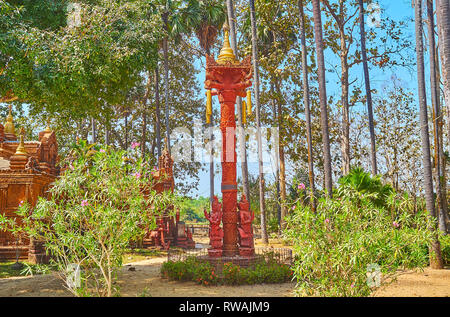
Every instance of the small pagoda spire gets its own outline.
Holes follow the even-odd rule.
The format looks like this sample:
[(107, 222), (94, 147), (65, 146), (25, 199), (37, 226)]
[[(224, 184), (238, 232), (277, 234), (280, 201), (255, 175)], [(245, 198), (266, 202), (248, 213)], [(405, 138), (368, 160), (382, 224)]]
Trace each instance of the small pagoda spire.
[(50, 127), (50, 121), (48, 118), (46, 127), (44, 131), (44, 132), (48, 133), (52, 132), (51, 128)]
[(15, 128), (13, 120), (12, 111), (12, 105), (9, 105), (9, 113), (6, 119), (6, 121), (4, 127), (4, 133), (7, 134), (15, 135)]
[(23, 127), (22, 127), (20, 131), (20, 140), (19, 145), (16, 150), (15, 155), (26, 155), (28, 154), (25, 148), (24, 143), (24, 139), (25, 131)]
[(228, 22), (225, 22), (223, 26), (224, 34), (224, 43), (217, 60), (217, 63), (221, 65), (228, 63), (236, 63), (236, 57), (232, 48), (231, 48), (229, 36), (229, 27)]

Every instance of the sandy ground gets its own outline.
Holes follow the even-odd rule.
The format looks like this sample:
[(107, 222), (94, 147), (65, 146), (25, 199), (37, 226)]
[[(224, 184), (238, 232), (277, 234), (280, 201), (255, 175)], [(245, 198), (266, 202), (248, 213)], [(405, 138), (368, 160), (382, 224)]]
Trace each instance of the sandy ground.
[[(268, 285), (206, 287), (190, 282), (182, 282), (169, 281), (160, 277), (160, 266), (167, 258), (156, 258), (127, 264), (123, 269), (118, 283), (121, 289), (121, 295), (129, 297), (141, 296), (164, 297), (265, 297), (292, 297), (295, 283), (274, 284)], [(450, 296), (450, 269), (442, 270), (435, 270), (427, 269), (423, 272), (409, 272), (401, 275), (396, 282), (376, 292), (373, 296), (406, 297), (413, 296), (446, 297)], [(49, 275), (28, 277), (17, 277), (5, 279), (0, 279), (0, 297), (30, 296), (39, 297), (45, 297), (72, 296), (69, 292), (65, 290), (62, 283), (54, 273)], [(136, 269), (131, 272), (130, 267)]]
[[(118, 283), (121, 291), (121, 296), (130, 297), (142, 296), (163, 297), (290, 297), (294, 296), (295, 283), (291, 283), (242, 286), (212, 286), (206, 287), (190, 282), (183, 282), (169, 281), (160, 277), (161, 264), (166, 261), (167, 257), (157, 257), (126, 264), (122, 270)], [(428, 268), (421, 272), (405, 272), (400, 275), (395, 282), (376, 291), (372, 296), (389, 297), (450, 297), (450, 268), (443, 270), (433, 270)], [(64, 287), (62, 282), (55, 273), (42, 276), (16, 277), (5, 279), (0, 279), (0, 297), (16, 297), (20, 296), (49, 297), (72, 296)], [(271, 241), (270, 245), (274, 247), (287, 247), (276, 241)], [(198, 238), (199, 245), (207, 243), (207, 238)], [(256, 246), (263, 246), (257, 239)]]
[(446, 268), (445, 270), (435, 270), (427, 268), (422, 272), (406, 272), (398, 276), (395, 282), (380, 289), (373, 294), (373, 296), (382, 297), (450, 297), (450, 268)]
[[(121, 290), (121, 296), (132, 297), (144, 295), (155, 297), (246, 297), (250, 296), (263, 297), (281, 297), (292, 296), (292, 291), (295, 284), (291, 283), (264, 285), (242, 286), (238, 287), (232, 286), (205, 287), (191, 282), (182, 282), (169, 281), (160, 277), (160, 266), (167, 258), (158, 258), (127, 264), (123, 269), (118, 283)], [(55, 273), (43, 276), (23, 277), (17, 277), (0, 280), (0, 297), (31, 296), (35, 297), (62, 296), (72, 296), (65, 288)], [(129, 271), (132, 266), (135, 270)]]

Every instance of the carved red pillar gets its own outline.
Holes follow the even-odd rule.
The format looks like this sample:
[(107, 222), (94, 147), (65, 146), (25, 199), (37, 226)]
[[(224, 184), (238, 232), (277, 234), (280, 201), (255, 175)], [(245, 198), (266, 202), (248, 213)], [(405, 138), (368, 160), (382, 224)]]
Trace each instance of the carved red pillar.
[(221, 106), (221, 118), (220, 127), (222, 135), (222, 155), (221, 159), (222, 169), (222, 179), (221, 188), (223, 200), (223, 216), (222, 220), (224, 233), (223, 244), (223, 256), (235, 256), (238, 252), (238, 233), (237, 224), (238, 220), (237, 209), (236, 155), (235, 145), (236, 143), (236, 137), (235, 133), (236, 127), (235, 116), (236, 92), (232, 90), (219, 91), (219, 99)]
[[(206, 56), (206, 75), (205, 88), (208, 90), (216, 89), (208, 95), (218, 95), (221, 108), (221, 116), (220, 127), (222, 135), (222, 155), (221, 159), (222, 169), (222, 180), (221, 189), (223, 201), (222, 203), (223, 245), (223, 256), (232, 257), (239, 254), (238, 245), (238, 221), (237, 198), (236, 165), (237, 158), (236, 153), (236, 133), (235, 108), (237, 96), (246, 97), (246, 88), (251, 86), (252, 69), (250, 57), (241, 62), (237, 61), (229, 44), (228, 31), (229, 30), (225, 29), (225, 35), (224, 46), (216, 62), (211, 56)], [(207, 109), (207, 113), (211, 113), (212, 109)], [(211, 100), (208, 100), (208, 105), (211, 105)]]

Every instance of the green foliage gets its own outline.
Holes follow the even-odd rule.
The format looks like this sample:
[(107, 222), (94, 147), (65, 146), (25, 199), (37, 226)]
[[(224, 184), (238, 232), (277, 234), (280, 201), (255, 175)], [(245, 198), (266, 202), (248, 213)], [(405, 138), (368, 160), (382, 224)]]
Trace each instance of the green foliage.
[(44, 0), (45, 4), (36, 4), (29, 0), (21, 11), (20, 3), (11, 5), (2, 4), (1, 9), (6, 8), (8, 15), (0, 21), (0, 30), (5, 30), (0, 37), (0, 95), (11, 89), (22, 101), (41, 107), (51, 112), (59, 111), (71, 114), (72, 118), (76, 117), (81, 118), (87, 113), (97, 115), (100, 111), (107, 112), (111, 109), (102, 109), (106, 103), (119, 104), (125, 101), (129, 90), (141, 80), (140, 72), (145, 68), (153, 69), (156, 63), (158, 44), (161, 35), (157, 26), (161, 22), (152, 5), (145, 1), (91, 1), (79, 2), (81, 13), (80, 24), (73, 27), (66, 25), (68, 1), (56, 1)]
[(297, 291), (299, 295), (306, 294), (318, 296), (369, 296), (373, 286), (368, 283), (367, 276), (368, 271), (371, 266), (378, 266), (382, 274), (381, 285), (395, 278), (398, 269), (407, 269), (420, 268), (426, 266), (428, 262), (428, 257), (424, 249), (432, 240), (433, 236), (429, 229), (431, 221), (425, 212), (420, 212), (415, 215), (408, 212), (399, 212), (393, 221), (390, 214), (386, 209), (375, 204), (372, 193), (360, 193), (358, 197), (358, 205), (353, 201), (353, 197), (339, 197), (334, 199), (322, 198), (318, 201), (317, 212), (313, 213), (309, 207), (298, 205), (293, 215), (289, 216), (286, 234), (293, 244), (296, 257), (294, 273), (298, 282)]
[(337, 190), (337, 194), (341, 197), (348, 197), (356, 203), (364, 197), (364, 200), (368, 198), (378, 207), (386, 206), (387, 199), (394, 191), (390, 185), (384, 185), (381, 180), (380, 176), (372, 176), (361, 168), (353, 168), (349, 174), (340, 178), (338, 182), (340, 185)]
[(55, 268), (49, 265), (45, 264), (32, 264), (24, 263), (24, 267), (21, 272), (21, 275), (29, 276), (38, 275), (42, 275), (50, 273)]
[(182, 220), (190, 222), (208, 222), (205, 218), (203, 213), (204, 209), (209, 209), (210, 201), (209, 203), (209, 198), (204, 197), (200, 197), (196, 199), (191, 199), (193, 198), (186, 197), (181, 204), (181, 208), (180, 213)]
[(441, 248), (442, 255), (443, 259), (445, 265), (450, 265), (450, 235), (446, 234), (448, 235), (442, 235), (439, 240), (440, 240)]
[[(61, 177), (56, 180), (50, 190), (50, 199), (40, 198), (33, 209), (25, 202), (19, 209), (18, 214), (24, 217), (25, 233), (35, 239), (44, 242), (46, 250), (61, 276), (66, 281), (69, 274), (67, 270), (70, 264), (80, 265), (81, 269), (82, 287), (67, 286), (76, 295), (112, 296), (114, 292), (113, 285), (122, 264), (123, 255), (127, 250), (131, 241), (139, 239), (147, 229), (155, 227), (155, 218), (175, 202), (172, 193), (158, 194), (151, 190), (152, 182), (151, 169), (139, 159), (137, 151), (127, 152), (103, 148), (80, 140), (73, 148), (62, 164), (66, 168)], [(15, 225), (9, 230), (16, 230), (21, 226)]]
[(180, 281), (193, 281), (199, 284), (206, 285), (249, 285), (266, 283), (270, 284), (287, 282), (291, 280), (293, 273), (288, 265), (278, 263), (273, 259), (262, 259), (249, 267), (245, 268), (229, 263), (224, 263), (220, 273), (214, 267), (214, 266), (207, 262), (201, 261), (194, 257), (190, 257), (184, 261), (169, 261), (164, 263), (161, 269), (162, 277)]

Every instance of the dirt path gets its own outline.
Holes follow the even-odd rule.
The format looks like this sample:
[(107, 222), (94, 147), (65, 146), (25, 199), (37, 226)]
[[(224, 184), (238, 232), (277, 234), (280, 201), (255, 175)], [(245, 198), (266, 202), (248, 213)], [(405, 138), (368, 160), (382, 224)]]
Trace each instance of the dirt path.
[(443, 270), (435, 270), (427, 268), (422, 272), (406, 272), (400, 275), (395, 282), (380, 289), (373, 294), (373, 296), (382, 297), (450, 297), (450, 268)]
[[(229, 286), (207, 287), (196, 284), (192, 282), (182, 282), (169, 281), (160, 277), (160, 266), (167, 258), (157, 258), (128, 264), (123, 269), (118, 283), (120, 287), (122, 296), (129, 297), (143, 296), (162, 297), (242, 297), (250, 296), (263, 297), (281, 297), (292, 296), (292, 291), (295, 285), (294, 283), (275, 284), (267, 285), (240, 286)], [(32, 296), (35, 297), (47, 297), (72, 296), (64, 287), (60, 279), (54, 273), (49, 275), (28, 277), (19, 277), (4, 279), (0, 279), (0, 297)], [(135, 269), (132, 271), (128, 270), (131, 266)]]
[[(293, 296), (294, 283), (275, 284), (267, 285), (206, 287), (190, 282), (179, 282), (163, 280), (159, 274), (161, 265), (167, 258), (156, 258), (127, 264), (123, 269), (118, 283), (121, 289), (121, 295), (129, 297), (141, 296), (164, 297), (287, 297)], [(392, 296), (396, 297), (417, 296), (446, 297), (450, 296), (450, 269), (444, 270), (435, 270), (427, 269), (423, 272), (411, 272), (401, 275), (396, 282), (377, 291), (373, 296)], [(24, 296), (47, 297), (71, 296), (55, 274), (27, 277), (19, 277), (4, 279), (0, 279), (0, 297)], [(134, 267), (133, 271), (128, 269)]]

